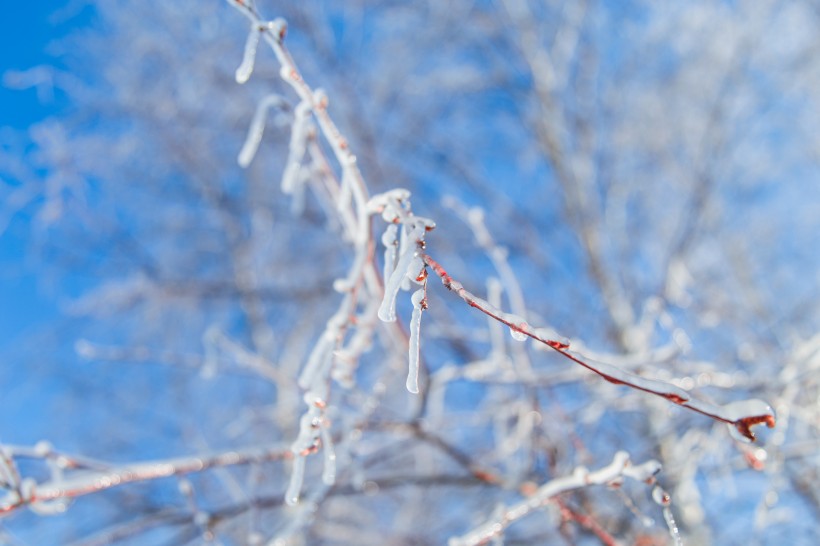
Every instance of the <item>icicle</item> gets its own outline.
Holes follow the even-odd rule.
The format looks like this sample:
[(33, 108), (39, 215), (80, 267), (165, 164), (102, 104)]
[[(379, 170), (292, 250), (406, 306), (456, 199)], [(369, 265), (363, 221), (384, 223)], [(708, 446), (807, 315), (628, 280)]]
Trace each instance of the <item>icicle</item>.
[(337, 199), (336, 206), (337, 211), (341, 212), (344, 211), (350, 202), (352, 195), (352, 182), (349, 177), (351, 177), (349, 168), (343, 168), (342, 178), (340, 184), (340, 191)]
[(411, 300), (413, 308), (410, 326), (409, 353), (409, 364), (408, 375), (406, 385), (408, 391), (415, 394), (419, 392), (419, 384), (418, 386), (419, 374), (420, 344), (420, 325), (423, 308), (424, 288), (420, 288), (413, 293)]
[(290, 482), (285, 495), (285, 501), (287, 505), (294, 506), (298, 503), (302, 485), (303, 484), (305, 465), (305, 457), (298, 455), (294, 459)]
[(305, 154), (306, 148), (306, 142), (310, 127), (309, 118), (310, 106), (307, 102), (301, 101), (294, 111), (294, 120), (291, 132), (287, 162), (283, 176), (281, 186), (283, 193), (288, 194), (292, 194), (299, 177), (299, 173), (302, 167), (301, 161)]
[(251, 27), (245, 46), (243, 58), (240, 66), (236, 69), (235, 78), (238, 84), (242, 84), (246, 83), (253, 71), (257, 47), (260, 39), (261, 32), (259, 26), (254, 22)]
[(333, 342), (332, 335), (326, 331), (315, 346), (308, 359), (308, 361), (298, 380), (298, 385), (303, 389), (309, 389), (315, 380), (318, 372), (324, 367), (323, 363), (327, 361), (332, 355)]
[(655, 502), (663, 508), (663, 515), (669, 530), (670, 535), (674, 542), (675, 546), (682, 546), (682, 541), (680, 533), (671, 510), (671, 496), (659, 486), (656, 485), (653, 489), (652, 493), (652, 497)]
[(324, 467), (322, 477), (323, 482), (330, 487), (335, 483), (336, 475), (336, 456), (334, 446), (331, 435), (327, 426), (323, 426), (321, 429), (321, 435), (323, 447), (324, 461)]
[(304, 401), (308, 405), (308, 409), (302, 416), (300, 420), (300, 430), (297, 438), (291, 446), (291, 450), (295, 457), (289, 486), (285, 495), (285, 500), (288, 505), (292, 506), (298, 503), (300, 493), (304, 478), (305, 462), (306, 455), (316, 450), (318, 438), (321, 433), (322, 421), (321, 411), (324, 404), (321, 396), (312, 390), (304, 394)]
[(385, 248), (384, 255), (384, 260), (383, 279), (387, 280), (392, 274), (396, 267), (397, 249), (397, 236), (398, 226), (394, 224), (389, 224), (386, 228), (384, 233), (382, 236), (381, 241)]
[(395, 309), (396, 305), (396, 299), (403, 280), (406, 279), (406, 274), (411, 263), (415, 256), (415, 252), (411, 250), (402, 254), (396, 268), (386, 282), (383, 300), (378, 312), (379, 318), (385, 322), (394, 322), (396, 319)]
[(302, 169), (301, 174), (297, 182), (293, 191), (290, 208), (291, 212), (294, 216), (301, 216), (305, 210), (306, 186), (312, 174), (309, 169)]
[(266, 116), (269, 109), (273, 106), (285, 107), (287, 103), (280, 95), (271, 94), (262, 99), (258, 105), (248, 130), (248, 134), (237, 159), (238, 163), (241, 167), (246, 168), (251, 162), (255, 156), (262, 138), (264, 130)]

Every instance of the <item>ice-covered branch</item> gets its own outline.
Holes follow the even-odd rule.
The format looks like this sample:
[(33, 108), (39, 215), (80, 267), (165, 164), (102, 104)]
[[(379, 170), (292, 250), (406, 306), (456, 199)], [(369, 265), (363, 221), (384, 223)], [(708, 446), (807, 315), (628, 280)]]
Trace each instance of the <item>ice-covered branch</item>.
[[(240, 465), (291, 458), (291, 451), (281, 446), (244, 448), (216, 454), (159, 460), (123, 465), (117, 465), (88, 460), (56, 452), (46, 443), (30, 448), (3, 445), (0, 449), (5, 493), (0, 500), (0, 514), (8, 513), (27, 506), (41, 514), (62, 513), (67, 507), (67, 502), (74, 498), (134, 482), (141, 482), (205, 471), (213, 468)], [(44, 460), (51, 470), (50, 480), (37, 483), (33, 478), (19, 476), (15, 461), (23, 458)], [(8, 475), (15, 476), (10, 482)]]
[[(280, 64), (280, 76), (295, 92), (300, 100), (295, 109), (287, 162), (282, 180), (282, 191), (287, 194), (295, 194), (299, 183), (315, 173), (322, 177), (318, 196), (328, 214), (342, 226), (344, 240), (352, 243), (355, 254), (347, 275), (334, 283), (334, 289), (343, 295), (342, 300), (317, 340), (299, 378), (299, 386), (305, 390), (306, 411), (301, 418), (298, 437), (291, 447), (294, 463), (290, 484), (285, 496), (287, 504), (298, 503), (305, 472), (306, 456), (322, 448), (324, 452), (323, 482), (330, 486), (335, 479), (335, 453), (331, 442), (330, 423), (324, 412), (329, 402), (331, 378), (335, 378), (345, 387), (351, 387), (359, 357), (371, 345), (377, 309), (380, 317), (385, 305), (394, 305), (395, 295), (415, 266), (416, 275), (424, 269), (417, 251), (423, 244), (424, 232), (435, 226), (431, 221), (412, 215), (409, 210), (408, 192), (401, 190), (371, 199), (354, 155), (327, 111), (329, 99), (324, 90), (312, 88), (306, 83), (284, 43), (286, 24), (282, 18), (266, 23), (260, 17), (253, 3), (246, 0), (227, 0), (251, 21), (251, 28), (242, 65), (236, 74), (249, 76), (259, 35), (271, 46)], [(400, 262), (389, 278), (382, 279), (375, 268), (371, 216), (393, 214), (389, 222), (402, 223)], [(261, 133), (261, 117), (266, 105), (260, 105), (239, 159), (241, 165), (246, 166), (256, 150)], [(411, 342), (408, 388), (417, 391), (418, 357), (418, 334)], [(338, 180), (318, 145), (314, 121), (341, 168), (341, 175)], [(418, 306), (414, 323), (419, 324), (423, 300), (416, 298)], [(403, 334), (396, 325), (392, 325), (393, 337), (402, 338)], [(308, 169), (302, 164), (307, 153), (311, 161)]]
[(564, 492), (594, 485), (617, 484), (625, 478), (641, 481), (654, 481), (654, 477), (661, 469), (660, 463), (652, 459), (639, 465), (632, 465), (628, 452), (618, 451), (610, 464), (596, 471), (590, 471), (583, 467), (578, 467), (570, 476), (554, 479), (540, 486), (532, 496), (502, 510), (499, 517), (493, 519), (462, 536), (450, 538), (448, 546), (475, 546), (488, 543), (492, 539), (503, 535), (505, 529), (515, 522), (531, 513), (548, 505), (552, 497)]
[(724, 405), (719, 405), (692, 398), (684, 389), (662, 381), (644, 378), (624, 371), (610, 364), (593, 361), (575, 352), (569, 350), (569, 342), (555, 340), (544, 336), (542, 329), (532, 327), (519, 317), (502, 311), (465, 289), (460, 282), (454, 280), (438, 262), (425, 253), (422, 257), (424, 261), (441, 279), (445, 287), (459, 295), (466, 303), (507, 326), (519, 335), (529, 337), (551, 348), (566, 358), (602, 377), (613, 384), (626, 386), (664, 398), (674, 403), (730, 425), (730, 429), (735, 437), (743, 440), (754, 441), (755, 437), (752, 427), (759, 424), (765, 424), (770, 428), (774, 428), (776, 422), (774, 410), (764, 401), (757, 399), (742, 400)]

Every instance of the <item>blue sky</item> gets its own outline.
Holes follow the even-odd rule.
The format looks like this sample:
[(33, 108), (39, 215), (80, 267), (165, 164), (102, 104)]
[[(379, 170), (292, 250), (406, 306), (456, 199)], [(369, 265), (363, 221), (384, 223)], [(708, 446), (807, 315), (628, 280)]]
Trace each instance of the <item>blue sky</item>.
[[(46, 358), (34, 351), (24, 354), (29, 347), (36, 349), (44, 347), (31, 342), (42, 332), (59, 331), (63, 338), (71, 338), (64, 330), (77, 322), (61, 321), (60, 305), (76, 273), (69, 271), (48, 277), (34, 259), (27, 262), (26, 257), (34, 245), (27, 236), (29, 225), (23, 212), (0, 238), (0, 354), (8, 374), (0, 374), (0, 390), (9, 402), (11, 410), (0, 422), (0, 441), (31, 444), (45, 436), (67, 450), (85, 450), (94, 443), (74, 447), (95, 430), (92, 421), (62, 425), (69, 419), (59, 405), (48, 405), (54, 394), (67, 388), (62, 376), (44, 372), (69, 369), (77, 381), (92, 384), (96, 371), (106, 364), (85, 363), (80, 373), (63, 365), (72, 362), (73, 352), (62, 345)], [(0, 19), (0, 77), (4, 72), (23, 70), (43, 64), (54, 65), (61, 61), (48, 55), (48, 44), (63, 35), (79, 28), (88, 21), (87, 17), (72, 17), (65, 22), (55, 23), (51, 14), (67, 5), (83, 6), (84, 0), (51, 0), (42, 2), (14, 4)], [(30, 126), (51, 115), (60, 115), (61, 105), (53, 103), (40, 104), (35, 90), (11, 90), (0, 86), (0, 142), (13, 134), (23, 135)], [(159, 457), (173, 452), (176, 440), (183, 441), (177, 429), (196, 419), (197, 414), (194, 410), (169, 425), (156, 418), (165, 428), (142, 425), (133, 443), (140, 444), (145, 454), (128, 445), (131, 453)], [(130, 381), (129, 373), (144, 383), (172, 384), (174, 370), (129, 368), (122, 372), (121, 382)], [(95, 410), (104, 412), (119, 405), (114, 389), (89, 393)], [(161, 396), (174, 397), (175, 391), (168, 389), (152, 395), (155, 407), (172, 407), (173, 401), (163, 400)], [(568, 407), (572, 407), (578, 393), (564, 387), (557, 396), (566, 397)], [(238, 62), (242, 46), (241, 35), (229, 55), (232, 62)], [(491, 177), (503, 179), (506, 171), (499, 166)], [(555, 263), (565, 264), (570, 252), (562, 253)], [(572, 265), (563, 265), (568, 276), (576, 276)], [(43, 366), (42, 376), (33, 376), (37, 366)], [(511, 260), (516, 266), (527, 267), (513, 256)], [(133, 409), (121, 403), (122, 414)], [(192, 344), (198, 343), (198, 338), (192, 338)], [(470, 385), (471, 396), (476, 388)], [(568, 314), (576, 314), (574, 307)]]
[[(0, 351), (4, 351), (19, 337), (43, 324), (56, 315), (57, 308), (53, 290), (45, 290), (34, 271), (24, 262), (28, 247), (26, 234), (27, 228), (25, 218), (18, 216), (0, 238), (0, 324)], [(67, 4), (65, 0), (50, 0), (39, 2), (16, 2), (13, 8), (4, 10), (6, 15), (0, 18), (0, 73), (23, 70), (55, 60), (47, 54), (47, 46), (56, 36), (55, 31), (65, 32), (65, 25), (54, 25), (51, 20), (53, 13)], [(24, 131), (33, 124), (54, 112), (57, 108), (55, 104), (41, 104), (34, 89), (19, 90), (0, 87), (0, 130), (7, 135), (11, 131)]]

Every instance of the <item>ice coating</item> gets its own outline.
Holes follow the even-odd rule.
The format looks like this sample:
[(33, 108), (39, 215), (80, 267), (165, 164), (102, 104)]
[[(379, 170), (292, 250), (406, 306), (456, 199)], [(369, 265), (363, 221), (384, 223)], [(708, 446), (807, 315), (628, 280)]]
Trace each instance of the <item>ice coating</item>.
[(283, 193), (288, 194), (292, 194), (296, 185), (302, 166), (302, 159), (305, 155), (307, 139), (311, 125), (310, 116), (310, 104), (306, 101), (301, 101), (294, 110), (294, 118), (289, 145), (288, 157), (282, 179), (281, 185)]
[(395, 308), (396, 304), (396, 299), (403, 280), (414, 257), (414, 252), (405, 252), (399, 259), (397, 266), (390, 276), (386, 281), (383, 300), (378, 312), (379, 319), (385, 322), (394, 322), (396, 318)]
[(275, 106), (284, 107), (286, 103), (283, 98), (275, 94), (267, 96), (260, 101), (258, 105), (250, 125), (246, 139), (236, 161), (241, 167), (246, 168), (251, 162), (255, 156), (262, 138), (264, 131), (266, 114), (270, 108)]
[(398, 225), (392, 223), (387, 225), (381, 239), (381, 241), (385, 248), (384, 253), (384, 259), (383, 278), (388, 279), (392, 274), (396, 266), (398, 238), (397, 240)]
[(335, 450), (331, 435), (328, 427), (321, 427), (321, 435), (323, 447), (324, 463), (322, 478), (323, 481), (326, 485), (331, 486), (335, 483), (336, 475), (336, 457)]
[(637, 465), (632, 466), (629, 454), (623, 451), (618, 451), (610, 464), (593, 472), (583, 467), (578, 467), (568, 476), (553, 479), (540, 486), (533, 495), (510, 506), (495, 511), (491, 520), (483, 524), (464, 535), (450, 538), (447, 546), (476, 546), (502, 536), (506, 527), (525, 516), (550, 504), (552, 498), (563, 492), (595, 485), (604, 485), (616, 482), (624, 477), (641, 480), (648, 474), (655, 475), (660, 469), (660, 463), (653, 460)]
[(666, 523), (671, 537), (675, 546), (682, 546), (682, 539), (671, 509), (672, 500), (670, 495), (663, 489), (657, 485), (652, 489), (652, 497), (654, 502), (663, 508), (664, 519)]
[(611, 364), (595, 361), (569, 349), (568, 343), (544, 337), (543, 333), (551, 330), (540, 328), (533, 328), (517, 316), (503, 312), (465, 289), (462, 284), (454, 280), (438, 262), (425, 253), (421, 257), (441, 279), (445, 287), (454, 292), (471, 306), (509, 327), (513, 331), (527, 336), (551, 348), (575, 363), (595, 373), (611, 383), (618, 385), (623, 385), (664, 398), (676, 404), (728, 424), (732, 427), (733, 434), (744, 441), (755, 441), (755, 435), (752, 426), (765, 423), (769, 428), (774, 428), (776, 421), (774, 411), (766, 402), (756, 399), (734, 402), (723, 406), (692, 398), (686, 390), (664, 381), (645, 378), (626, 372)]
[(543, 337), (541, 333), (552, 330), (545, 328), (533, 328), (519, 316), (503, 312), (485, 300), (465, 289), (461, 283), (453, 279), (440, 264), (427, 254), (423, 253), (421, 258), (441, 279), (444, 286), (459, 296), (469, 305), (484, 313), (494, 320), (506, 325), (512, 330), (516, 332), (555, 349), (565, 349), (570, 345), (564, 340), (554, 340)]
[(237, 83), (242, 84), (246, 83), (249, 79), (253, 71), (257, 49), (261, 35), (261, 31), (258, 25), (252, 23), (248, 36), (245, 47), (242, 61), (240, 65), (236, 70), (235, 77)]
[[(513, 339), (517, 341), (524, 341), (528, 338), (527, 334), (516, 328), (510, 327), (510, 334)], [(519, 328), (524, 329), (528, 328), (528, 325), (525, 323), (519, 324)]]
[(769, 404), (759, 399), (750, 399), (730, 403), (725, 405), (722, 409), (730, 423), (730, 433), (736, 438), (742, 441), (755, 441), (755, 435), (752, 427), (759, 424), (765, 424), (769, 428), (774, 428), (776, 421), (776, 416), (774, 411)]
[(410, 325), (409, 356), (409, 360), (408, 375), (406, 385), (408, 391), (415, 394), (419, 392), (419, 387), (418, 383), (419, 375), (420, 342), (419, 343), (421, 315), (423, 309), (424, 289), (420, 288), (414, 292), (411, 298), (413, 309)]
[(304, 478), (305, 462), (305, 457), (296, 457), (293, 462), (293, 465), (290, 482), (285, 494), (285, 501), (288, 506), (295, 506), (298, 502)]

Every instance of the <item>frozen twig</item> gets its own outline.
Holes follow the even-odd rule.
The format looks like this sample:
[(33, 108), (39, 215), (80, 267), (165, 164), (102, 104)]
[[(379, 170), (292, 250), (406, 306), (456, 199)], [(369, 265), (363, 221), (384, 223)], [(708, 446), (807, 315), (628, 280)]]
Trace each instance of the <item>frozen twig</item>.
[(590, 471), (583, 467), (578, 467), (570, 476), (554, 479), (540, 486), (533, 495), (501, 511), (500, 516), (493, 519), (462, 536), (450, 538), (448, 546), (475, 546), (487, 543), (496, 537), (502, 536), (508, 526), (531, 513), (546, 506), (554, 496), (564, 492), (594, 485), (616, 484), (625, 478), (641, 481), (654, 480), (654, 476), (661, 470), (661, 465), (653, 459), (639, 465), (632, 465), (628, 453), (619, 450), (609, 465), (596, 471)]
[(752, 426), (765, 423), (770, 429), (775, 426), (775, 413), (767, 403), (758, 399), (743, 400), (723, 405), (719, 405), (692, 398), (684, 389), (663, 381), (648, 379), (626, 372), (610, 364), (592, 361), (577, 353), (569, 350), (568, 342), (555, 340), (544, 337), (538, 329), (532, 327), (514, 315), (507, 314), (465, 289), (460, 282), (454, 280), (438, 262), (425, 253), (423, 257), (424, 263), (431, 267), (440, 278), (445, 287), (459, 295), (466, 303), (507, 326), (522, 335), (527, 336), (551, 348), (566, 358), (597, 374), (613, 384), (626, 386), (664, 398), (676, 404), (730, 425), (730, 430), (736, 438), (754, 442), (755, 436)]
[[(258, 447), (241, 449), (210, 455), (158, 460), (124, 465), (110, 465), (58, 453), (37, 445), (34, 449), (9, 446), (2, 447), (4, 468), (8, 468), (16, 458), (35, 458), (53, 462), (62, 469), (60, 473), (53, 473), (50, 479), (39, 483), (30, 478), (17, 478), (17, 484), (3, 484), (7, 491), (0, 501), (0, 515), (12, 512), (25, 506), (41, 513), (57, 513), (65, 510), (65, 503), (73, 498), (101, 491), (130, 483), (141, 482), (205, 471), (213, 468), (248, 464), (263, 461), (283, 460), (291, 457), (291, 452), (282, 446), (263, 448)], [(53, 511), (37, 510), (49, 506), (63, 508)], [(11, 466), (15, 473), (17, 466)]]

